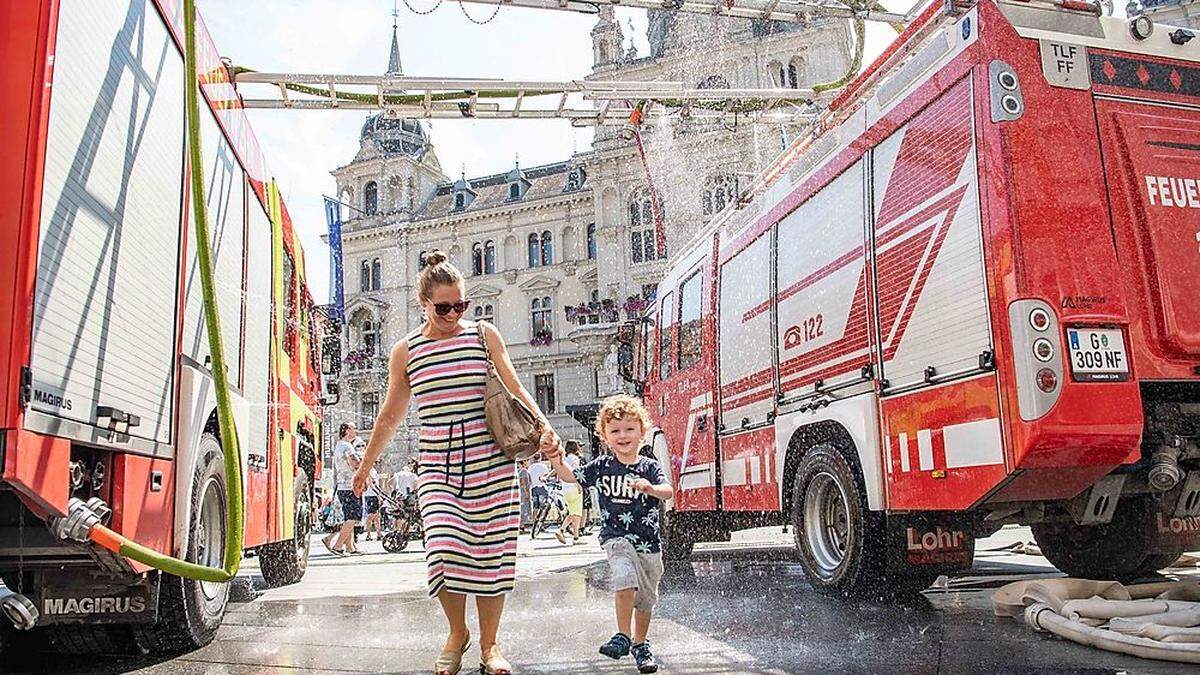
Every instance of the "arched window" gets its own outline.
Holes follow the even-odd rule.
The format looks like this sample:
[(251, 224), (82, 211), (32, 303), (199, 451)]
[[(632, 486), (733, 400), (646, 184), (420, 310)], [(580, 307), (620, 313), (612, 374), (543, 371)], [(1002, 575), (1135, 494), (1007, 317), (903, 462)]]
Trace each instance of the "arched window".
[(540, 261), (542, 266), (548, 266), (553, 264), (553, 252), (552, 235), (550, 231), (544, 231), (541, 236), (540, 245)]
[(536, 267), (540, 265), (541, 256), (540, 251), (540, 243), (537, 233), (530, 233), (527, 238), (528, 248), (528, 267)]
[(462, 210), (465, 206), (465, 196), (462, 192), (454, 194), (454, 210)]
[(484, 273), (489, 274), (494, 274), (496, 271), (496, 249), (494, 241), (488, 240), (484, 246), (484, 266), (483, 264)]
[(736, 196), (736, 180), (734, 176), (728, 175), (718, 175), (707, 179), (702, 196), (702, 209), (705, 216), (711, 215), (721, 212), (728, 204), (733, 202)]
[(484, 304), (476, 305), (474, 309), (474, 317), (476, 321), (486, 321), (490, 323), (494, 323), (494, 308), (492, 304)]
[(370, 290), (371, 276), (370, 263), (366, 260), (362, 260), (360, 266), (360, 291), (365, 292)]
[(535, 340), (545, 340), (553, 337), (552, 304), (551, 297), (535, 298), (531, 301), (531, 338)]
[(512, 183), (509, 185), (509, 189), (508, 200), (516, 200), (521, 197), (520, 184), (518, 183)]
[(587, 225), (586, 234), (587, 258), (593, 260), (597, 258), (596, 231), (596, 223), (591, 223)]
[(791, 59), (788, 66), (789, 78), (789, 85), (793, 88), (798, 88), (807, 81), (806, 68), (804, 57), (796, 56)]
[(709, 75), (700, 81), (697, 85), (697, 89), (726, 89), (730, 88), (727, 79), (720, 75)]
[(363, 210), (368, 215), (373, 215), (377, 212), (378, 206), (378, 187), (376, 181), (368, 181), (364, 187), (363, 200)]
[(380, 258), (376, 258), (372, 260), (371, 267), (371, 290), (380, 290), (382, 287), (382, 267)]
[(483, 249), (480, 243), (474, 243), (472, 249), (472, 275), (477, 276), (483, 274), (484, 267), (483, 264)]

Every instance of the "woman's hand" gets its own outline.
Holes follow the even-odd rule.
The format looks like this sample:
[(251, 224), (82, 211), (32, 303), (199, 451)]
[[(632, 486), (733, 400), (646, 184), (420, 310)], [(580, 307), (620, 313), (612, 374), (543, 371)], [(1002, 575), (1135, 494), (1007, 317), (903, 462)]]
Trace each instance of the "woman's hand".
[(372, 467), (363, 461), (358, 468), (353, 478), (353, 483), (352, 488), (356, 496), (361, 497), (370, 481), (370, 472)]
[(558, 455), (561, 451), (561, 442), (558, 436), (549, 425), (546, 425), (541, 435), (539, 450), (549, 458), (553, 455)]

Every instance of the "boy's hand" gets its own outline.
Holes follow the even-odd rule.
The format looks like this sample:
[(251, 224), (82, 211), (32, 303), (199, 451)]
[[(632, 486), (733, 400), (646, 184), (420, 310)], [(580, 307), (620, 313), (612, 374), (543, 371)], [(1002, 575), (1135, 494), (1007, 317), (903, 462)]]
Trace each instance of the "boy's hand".
[(642, 478), (639, 478), (632, 482), (631, 487), (636, 491), (643, 493), (648, 493), (653, 485), (646, 479)]

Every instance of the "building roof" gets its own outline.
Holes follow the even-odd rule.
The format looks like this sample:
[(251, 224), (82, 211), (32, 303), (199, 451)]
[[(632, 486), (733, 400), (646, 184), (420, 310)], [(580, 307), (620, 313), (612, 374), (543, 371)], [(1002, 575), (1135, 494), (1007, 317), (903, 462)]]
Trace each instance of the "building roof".
[[(509, 187), (518, 173), (517, 169), (465, 180), (465, 184), (476, 196), (464, 209), (454, 211), (454, 193), (464, 188), (464, 180), (439, 184), (433, 194), (413, 215), (414, 221), (443, 217), (452, 213), (469, 213), (582, 191), (588, 189), (586, 172), (573, 161), (568, 160), (525, 169), (519, 169), (519, 173), (529, 186), (520, 199), (509, 200)], [(568, 179), (577, 170), (578, 182), (571, 184)]]

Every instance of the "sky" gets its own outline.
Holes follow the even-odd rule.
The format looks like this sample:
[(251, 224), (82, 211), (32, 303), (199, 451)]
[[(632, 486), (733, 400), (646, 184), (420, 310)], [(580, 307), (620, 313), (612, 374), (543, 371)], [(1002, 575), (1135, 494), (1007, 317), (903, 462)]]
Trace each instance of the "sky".
[[(504, 7), (484, 26), (473, 22), (465, 14), (484, 23), (495, 9), (485, 5), (434, 0), (398, 0), (398, 33), (404, 74), (422, 77), (482, 77), (531, 80), (571, 80), (586, 77), (592, 67), (591, 29), (597, 20), (593, 15)], [(221, 55), (236, 64), (260, 71), (347, 74), (381, 74), (386, 70), (391, 38), (393, 0), (197, 0), (198, 9)], [(335, 182), (329, 171), (351, 161), (359, 146), (359, 132), (368, 112), (339, 110), (250, 110), (249, 115), (269, 167), (278, 182), (304, 246), (309, 286), (318, 304), (327, 300), (329, 283), (328, 249), (320, 238), (326, 229), (322, 195), (335, 193)], [(435, 120), (426, 122), (445, 174), (455, 178), (463, 169), (469, 177), (509, 170), (517, 158), (527, 167), (561, 160), (590, 147), (592, 130), (572, 128), (565, 120)], [(641, 56), (648, 53), (645, 12), (621, 8), (616, 15)], [(868, 24), (866, 63), (883, 50), (894, 35), (886, 25)], [(889, 0), (888, 7), (907, 7), (904, 0)]]

